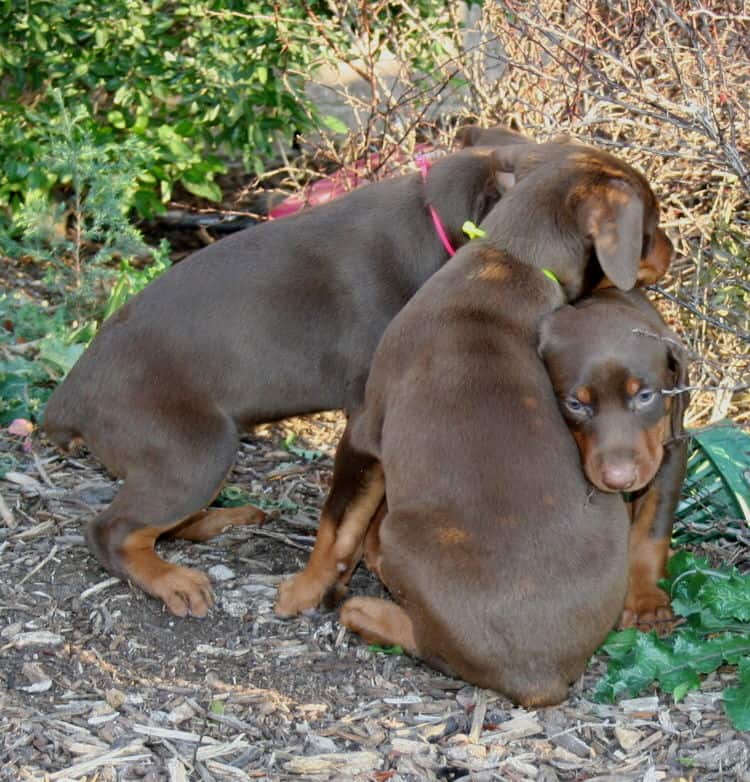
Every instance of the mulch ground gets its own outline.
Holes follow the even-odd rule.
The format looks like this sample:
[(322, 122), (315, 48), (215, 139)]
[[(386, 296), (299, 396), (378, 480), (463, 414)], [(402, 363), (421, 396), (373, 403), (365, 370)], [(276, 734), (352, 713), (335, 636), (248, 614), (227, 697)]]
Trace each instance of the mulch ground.
[[(354, 779), (399, 782), (403, 780), (721, 780), (748, 779), (748, 738), (732, 729), (721, 709), (722, 672), (708, 677), (701, 689), (677, 704), (661, 693), (606, 706), (592, 701), (593, 687), (605, 664), (597, 657), (561, 707), (532, 711), (518, 709), (501, 696), (444, 676), (407, 657), (373, 651), (339, 625), (336, 614), (321, 612), (286, 621), (272, 613), (277, 584), (305, 564), (332, 469), (332, 453), (344, 422), (339, 414), (323, 414), (259, 428), (244, 440), (230, 482), (261, 498), (271, 517), (265, 526), (236, 528), (207, 543), (164, 542), (160, 552), (171, 560), (210, 572), (218, 602), (206, 619), (176, 619), (148, 596), (105, 573), (83, 545), (83, 527), (112, 497), (117, 487), (92, 457), (63, 458), (41, 439), (25, 452), (18, 437), (0, 435), (0, 450), (18, 460), (0, 487), (5, 504), (0, 521), (0, 780), (171, 780), (281, 780)], [(353, 593), (381, 594), (377, 580), (360, 567), (351, 583)], [(283, 446), (289, 433), (297, 434), (293, 454)]]

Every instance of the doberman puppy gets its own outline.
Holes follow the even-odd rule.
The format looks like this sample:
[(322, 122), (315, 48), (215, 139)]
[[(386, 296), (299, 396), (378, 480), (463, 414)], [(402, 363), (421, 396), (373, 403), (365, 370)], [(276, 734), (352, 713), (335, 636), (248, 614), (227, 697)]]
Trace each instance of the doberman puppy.
[[(482, 224), (487, 236), (466, 246), (422, 287), (387, 329), (374, 356), (363, 407), (352, 414), (336, 453), (333, 479), (308, 567), (281, 586), (276, 611), (286, 616), (317, 605), (330, 589), (341, 592), (367, 541), (368, 560), (397, 602), (361, 597), (350, 598), (341, 608), (341, 623), (373, 642), (399, 644), (408, 652), (476, 684), (502, 691), (527, 707), (560, 701), (621, 613), (626, 590), (629, 520), (620, 496), (596, 490), (584, 479), (574, 441), (563, 419), (537, 346), (539, 321), (545, 315), (601, 282), (602, 273), (626, 289), (635, 285), (640, 264), (652, 270), (668, 266), (672, 246), (658, 226), (657, 202), (643, 177), (612, 156), (586, 147), (560, 149), (507, 193)], [(511, 170), (523, 161), (511, 147), (502, 157)], [(378, 510), (387, 494), (387, 513)]]
[(217, 494), (236, 455), (239, 431), (259, 422), (326, 409), (351, 408), (360, 404), (372, 354), (388, 322), (448, 257), (427, 207), (436, 210), (454, 247), (465, 242), (461, 227), (465, 220), (480, 221), (499, 198), (494, 160), (489, 149), (465, 149), (437, 160), (426, 174), (414, 173), (363, 187), (338, 199), (295, 216), (248, 229), (210, 245), (168, 270), (105, 322), (94, 341), (50, 399), (44, 420), (48, 437), (65, 450), (82, 439), (111, 473), (125, 479), (115, 499), (87, 528), (88, 547), (107, 570), (161, 599), (174, 615), (204, 616), (213, 601), (209, 582), (205, 574), (165, 562), (154, 551), (156, 539), (166, 533), (193, 540), (207, 540), (229, 524), (257, 523), (264, 515), (255, 508), (202, 511)]
[(543, 319), (540, 331), (540, 352), (548, 370), (563, 415), (577, 443), (586, 476), (601, 492), (627, 492), (631, 522), (629, 587), (620, 626), (668, 630), (673, 619), (668, 596), (657, 584), (666, 574), (672, 524), (686, 467), (687, 445), (682, 419), (688, 400), (687, 393), (678, 391), (686, 385), (686, 364), (684, 348), (643, 292), (605, 289), (571, 306), (563, 307)]

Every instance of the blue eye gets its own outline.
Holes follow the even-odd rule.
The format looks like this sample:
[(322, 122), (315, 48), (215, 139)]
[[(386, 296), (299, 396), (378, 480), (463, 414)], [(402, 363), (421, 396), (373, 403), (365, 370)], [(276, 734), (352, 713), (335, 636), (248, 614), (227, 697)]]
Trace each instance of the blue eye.
[(575, 413), (581, 412), (584, 410), (584, 406), (577, 398), (571, 397), (566, 399), (565, 403), (569, 410)]
[(639, 405), (646, 405), (650, 403), (654, 399), (655, 395), (655, 391), (648, 389), (642, 389), (636, 396), (636, 400)]

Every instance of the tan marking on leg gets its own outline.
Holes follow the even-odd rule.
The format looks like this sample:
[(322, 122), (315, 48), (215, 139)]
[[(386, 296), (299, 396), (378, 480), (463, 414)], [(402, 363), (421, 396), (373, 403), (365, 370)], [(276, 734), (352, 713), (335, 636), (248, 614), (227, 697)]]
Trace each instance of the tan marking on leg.
[(382, 580), (381, 566), (382, 564), (382, 557), (380, 543), (380, 530), (387, 511), (387, 503), (382, 501), (368, 529), (364, 545), (364, 557), (367, 568)]
[(417, 651), (412, 620), (403, 608), (392, 602), (377, 598), (365, 597), (356, 597), (347, 601), (342, 607), (340, 613), (340, 622), (352, 631), (357, 633), (367, 641), (372, 643), (400, 645), (409, 654), (416, 655)]
[(207, 541), (217, 536), (232, 526), (242, 526), (259, 525), (264, 522), (266, 515), (261, 509), (248, 505), (239, 507), (225, 508), (211, 508), (195, 514), (187, 519), (183, 524), (167, 533), (170, 537), (198, 542)]
[(363, 544), (368, 527), (384, 496), (385, 484), (381, 466), (377, 463), (371, 470), (364, 487), (348, 506), (340, 522), (324, 514), (321, 519), (315, 544), (308, 564), (304, 570), (281, 584), (275, 610), (278, 615), (291, 615), (318, 606), (325, 593), (356, 564), (355, 559)]
[(670, 605), (669, 596), (657, 585), (659, 580), (667, 575), (666, 567), (669, 556), (669, 538), (653, 538), (650, 533), (653, 520), (658, 504), (658, 493), (652, 490), (645, 498), (631, 529), (629, 560), (629, 584), (623, 612), (620, 622), (621, 627), (636, 627), (641, 630), (648, 631), (655, 628), (661, 632), (671, 631), (674, 617)]
[(173, 614), (180, 616), (192, 615), (198, 617), (204, 617), (213, 603), (213, 595), (209, 580), (204, 573), (167, 562), (159, 557), (154, 550), (156, 539), (167, 530), (161, 527), (144, 527), (127, 534), (122, 544), (120, 554), (123, 567), (132, 581), (148, 593), (162, 600)]

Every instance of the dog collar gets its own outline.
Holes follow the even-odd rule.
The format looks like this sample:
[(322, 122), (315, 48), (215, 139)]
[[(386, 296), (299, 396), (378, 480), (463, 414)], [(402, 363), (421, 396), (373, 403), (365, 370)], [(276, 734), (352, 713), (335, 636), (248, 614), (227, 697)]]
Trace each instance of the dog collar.
[[(444, 225), (438, 213), (432, 205), (428, 203), (428, 208), (437, 234), (443, 246), (451, 257), (455, 256), (456, 251), (451, 243)], [(427, 182), (427, 176), (431, 163), (426, 156), (421, 154), (415, 156), (415, 162), (421, 173), (423, 182)]]
[(561, 285), (559, 280), (554, 273), (550, 269), (546, 268), (542, 268), (541, 270), (543, 274), (553, 281), (559, 285)]
[(463, 223), (462, 228), (463, 233), (471, 240), (477, 238), (482, 238), (486, 236), (486, 231), (478, 227), (471, 221), (468, 220)]

